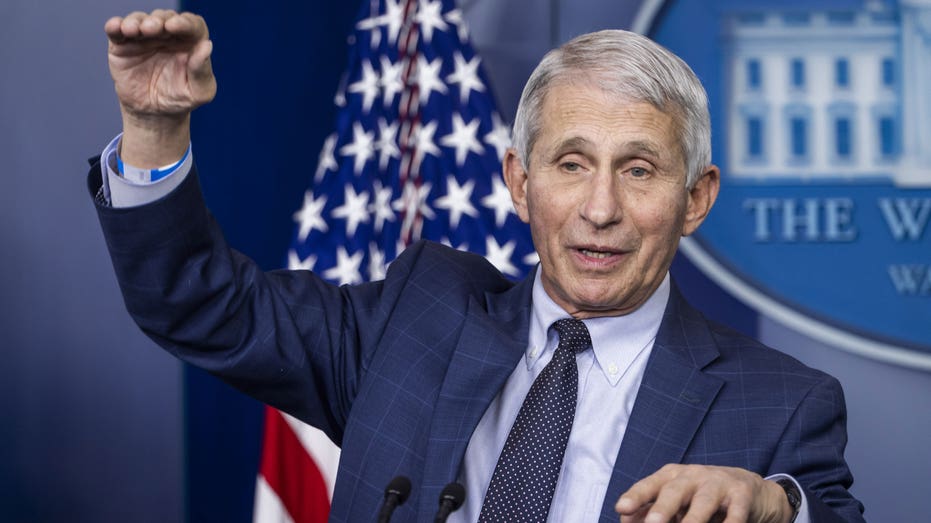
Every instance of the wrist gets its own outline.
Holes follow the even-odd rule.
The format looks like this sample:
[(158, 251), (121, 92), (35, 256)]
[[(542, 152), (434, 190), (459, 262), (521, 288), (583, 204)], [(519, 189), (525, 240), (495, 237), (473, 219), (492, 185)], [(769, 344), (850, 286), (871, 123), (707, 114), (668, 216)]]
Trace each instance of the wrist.
[(801, 504), (801, 493), (795, 482), (790, 479), (784, 477), (773, 481), (778, 489), (780, 499), (781, 515), (777, 520), (783, 523), (793, 523), (797, 517)]
[(123, 112), (123, 134), (119, 147), (119, 155), (124, 162), (143, 169), (157, 168), (175, 162), (184, 155), (191, 141), (190, 130), (190, 114), (178, 115), (142, 115)]

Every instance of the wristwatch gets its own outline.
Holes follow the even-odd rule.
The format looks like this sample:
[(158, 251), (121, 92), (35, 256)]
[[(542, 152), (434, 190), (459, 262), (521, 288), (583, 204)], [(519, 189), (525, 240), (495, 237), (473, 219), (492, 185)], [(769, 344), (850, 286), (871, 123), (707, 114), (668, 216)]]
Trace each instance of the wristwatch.
[(802, 502), (802, 495), (795, 482), (787, 478), (781, 478), (775, 481), (785, 492), (788, 502), (793, 510), (792, 518), (789, 521), (794, 522), (800, 510)]

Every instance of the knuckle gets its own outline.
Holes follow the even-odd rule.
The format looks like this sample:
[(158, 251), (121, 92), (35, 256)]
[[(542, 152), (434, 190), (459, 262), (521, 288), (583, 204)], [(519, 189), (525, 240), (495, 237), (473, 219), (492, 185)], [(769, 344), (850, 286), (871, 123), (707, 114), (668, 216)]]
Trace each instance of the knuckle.
[(704, 489), (700, 489), (692, 496), (692, 504), (705, 507), (712, 506), (720, 506), (721, 498), (717, 493)]

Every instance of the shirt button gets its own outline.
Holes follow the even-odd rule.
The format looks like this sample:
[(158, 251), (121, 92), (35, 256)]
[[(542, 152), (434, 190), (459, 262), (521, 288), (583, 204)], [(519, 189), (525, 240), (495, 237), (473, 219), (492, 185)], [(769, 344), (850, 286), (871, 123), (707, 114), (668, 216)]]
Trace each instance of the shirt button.
[(531, 358), (536, 358), (536, 357), (538, 354), (538, 349), (536, 348), (532, 348), (529, 354)]
[(615, 363), (611, 363), (610, 365), (609, 363), (607, 370), (610, 375), (616, 375), (619, 371), (618, 367)]

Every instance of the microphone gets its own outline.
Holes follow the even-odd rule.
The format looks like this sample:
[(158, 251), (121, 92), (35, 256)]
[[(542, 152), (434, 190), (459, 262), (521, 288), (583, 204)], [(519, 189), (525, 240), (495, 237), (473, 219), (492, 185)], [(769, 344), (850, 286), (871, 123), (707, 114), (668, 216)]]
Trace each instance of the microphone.
[(406, 501), (411, 491), (411, 483), (408, 477), (402, 476), (395, 476), (388, 484), (385, 489), (385, 496), (378, 515), (378, 523), (388, 523), (392, 514), (395, 509)]
[(459, 483), (454, 482), (446, 485), (441, 492), (439, 499), (439, 508), (434, 519), (434, 523), (445, 523), (449, 515), (461, 507), (465, 498), (465, 488)]

